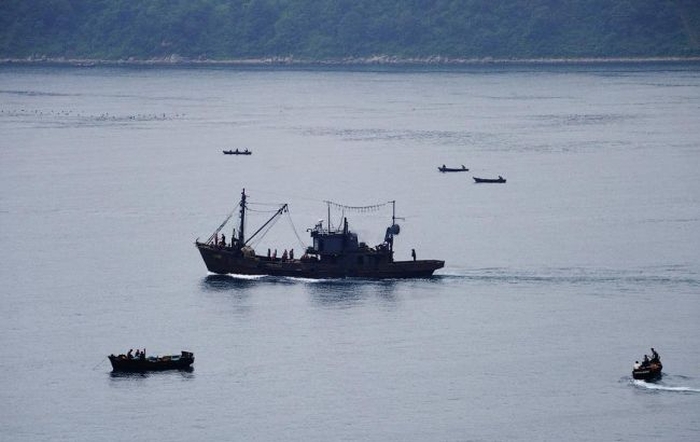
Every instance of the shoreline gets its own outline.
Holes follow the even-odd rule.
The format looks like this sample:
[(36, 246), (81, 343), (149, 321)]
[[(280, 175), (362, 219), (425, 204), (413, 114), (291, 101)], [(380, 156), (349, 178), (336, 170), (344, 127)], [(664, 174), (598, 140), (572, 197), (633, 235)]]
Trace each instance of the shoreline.
[(222, 60), (206, 59), (190, 59), (173, 54), (167, 57), (144, 59), (130, 58), (117, 60), (82, 58), (52, 57), (0, 58), (0, 66), (11, 65), (53, 65), (79, 67), (113, 66), (149, 66), (160, 67), (164, 66), (183, 67), (197, 66), (206, 67), (229, 66), (252, 67), (293, 67), (316, 66), (320, 67), (403, 66), (477, 66), (500, 65), (574, 65), (672, 63), (700, 62), (700, 57), (591, 57), (569, 58), (514, 58), (502, 59), (486, 57), (482, 58), (457, 58), (437, 56), (408, 58), (391, 56), (349, 57), (333, 59), (305, 59), (290, 57), (270, 57), (227, 59)]

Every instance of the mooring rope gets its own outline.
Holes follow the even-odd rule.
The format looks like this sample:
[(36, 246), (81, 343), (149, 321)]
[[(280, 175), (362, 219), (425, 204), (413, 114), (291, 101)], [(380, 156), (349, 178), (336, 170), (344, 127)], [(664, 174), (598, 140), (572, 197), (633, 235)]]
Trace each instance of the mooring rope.
[(99, 363), (92, 368), (93, 372), (98, 367), (104, 363), (104, 361), (108, 358), (103, 358)]

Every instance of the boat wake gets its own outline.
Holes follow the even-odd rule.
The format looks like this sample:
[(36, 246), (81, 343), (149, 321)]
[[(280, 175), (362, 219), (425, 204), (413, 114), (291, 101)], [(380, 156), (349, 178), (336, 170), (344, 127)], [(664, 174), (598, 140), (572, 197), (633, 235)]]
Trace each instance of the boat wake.
[(229, 277), (234, 279), (247, 280), (252, 280), (250, 281), (258, 280), (266, 278), (266, 275), (253, 275), (235, 274), (219, 275), (212, 273), (210, 273), (210, 275), (215, 276), (222, 276)]
[[(255, 281), (299, 283), (318, 284), (336, 284), (340, 285), (352, 283), (364, 280), (356, 278), (331, 278), (327, 279), (321, 278), (310, 278), (286, 276), (264, 275), (252, 275), (234, 274), (230, 273), (225, 275), (219, 275), (212, 273), (208, 276), (214, 278), (216, 277), (234, 280), (249, 281)], [(366, 281), (374, 281), (370, 279)]]
[(230, 281), (234, 280), (243, 281), (264, 281), (268, 282), (317, 284), (326, 285), (355, 285), (359, 283), (384, 285), (402, 281), (435, 281), (441, 279), (442, 275), (435, 275), (423, 278), (413, 278), (410, 280), (399, 278), (386, 278), (382, 279), (354, 277), (340, 278), (314, 278), (287, 276), (263, 275), (253, 275), (235, 274), (231, 273), (223, 275), (209, 272), (208, 276), (204, 279), (210, 280), (223, 281)]
[(662, 382), (646, 382), (642, 380), (634, 380), (633, 378), (632, 383), (635, 387), (642, 388), (649, 390), (664, 391), (674, 392), (691, 393), (700, 393), (700, 388), (696, 388), (684, 386), (673, 386), (667, 385)]
[(257, 282), (266, 277), (262, 276), (234, 275), (226, 275), (210, 274), (201, 280), (201, 286), (206, 291), (212, 291), (216, 292), (221, 291), (226, 291), (234, 289), (246, 289), (254, 286)]
[(595, 268), (573, 267), (529, 269), (491, 268), (462, 268), (452, 267), (435, 274), (446, 280), (455, 280), (501, 282), (517, 284), (565, 284), (588, 285), (616, 283), (614, 284), (674, 285), (696, 287), (700, 286), (700, 276), (690, 269), (684, 267), (624, 269), (615, 270)]
[(393, 285), (399, 280), (390, 279), (380, 280), (354, 278), (322, 279), (306, 278), (285, 276), (229, 274), (223, 275), (211, 273), (203, 279), (202, 284), (209, 290), (222, 290), (244, 288), (248, 288), (260, 282), (268, 284), (280, 284), (284, 285), (305, 284), (314, 287), (326, 287), (326, 288), (355, 286), (359, 285), (378, 285), (382, 286)]

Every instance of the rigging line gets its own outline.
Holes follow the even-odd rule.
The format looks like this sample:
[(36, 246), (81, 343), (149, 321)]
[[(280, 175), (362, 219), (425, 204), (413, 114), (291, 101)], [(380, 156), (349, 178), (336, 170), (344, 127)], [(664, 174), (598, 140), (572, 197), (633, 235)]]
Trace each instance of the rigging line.
[(266, 191), (249, 188), (248, 190), (253, 191), (256, 193), (272, 195), (279, 197), (286, 201), (291, 200), (301, 200), (317, 202), (322, 202), (324, 201), (316, 198), (311, 198), (307, 196), (304, 196), (292, 194), (282, 194), (284, 193)]
[(105, 359), (106, 359), (108, 358), (103, 358), (99, 363), (92, 368), (93, 372), (98, 367), (104, 363)]
[(228, 222), (237, 210), (235, 209), (231, 212), (230, 212), (226, 218), (221, 224), (210, 236), (205, 243), (210, 243), (213, 239), (223, 228)]
[(278, 217), (277, 217), (266, 226), (264, 228), (260, 233), (261, 234), (255, 238), (251, 243), (251, 247), (255, 249), (262, 241), (265, 236), (273, 227), (278, 221)]
[(302, 247), (302, 250), (306, 250), (307, 248), (306, 244), (303, 242), (296, 229), (288, 209), (287, 212), (287, 218), (297, 239), (299, 243)]
[(277, 219), (282, 215), (287, 208), (287, 204), (284, 204), (279, 210), (275, 212), (272, 217), (271, 217), (254, 233), (245, 241), (244, 245), (253, 240), (257, 234), (263, 230), (271, 223), (276, 223)]
[(247, 202), (247, 205), (261, 206), (276, 207), (278, 208), (284, 204), (282, 203), (259, 203)]
[(278, 211), (281, 206), (280, 204), (276, 209), (272, 210), (259, 210), (255, 209), (247, 208), (247, 211), (251, 212), (260, 213), (274, 213)]
[(341, 204), (332, 201), (324, 200), (325, 203), (334, 207), (337, 209), (341, 210), (345, 209), (348, 210), (364, 212), (367, 211), (373, 211), (378, 210), (383, 207), (389, 205), (393, 203), (393, 201), (389, 201), (384, 203), (380, 203), (372, 205), (360, 206), (352, 206)]

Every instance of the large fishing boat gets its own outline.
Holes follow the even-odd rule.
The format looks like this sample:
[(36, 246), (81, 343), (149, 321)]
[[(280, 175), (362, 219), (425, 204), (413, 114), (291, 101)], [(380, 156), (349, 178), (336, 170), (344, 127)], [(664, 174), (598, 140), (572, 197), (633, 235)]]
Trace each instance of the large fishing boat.
[[(275, 219), (289, 210), (285, 203), (256, 231), (246, 239), (245, 232), (245, 223), (247, 207), (247, 196), (243, 188), (239, 205), (239, 225), (229, 243), (223, 236), (220, 241), (219, 233), (233, 215), (233, 211), (213, 234), (204, 243), (196, 239), (195, 244), (210, 272), (220, 274), (265, 275), (310, 278), (344, 278), (348, 277), (369, 278), (421, 278), (433, 276), (434, 271), (444, 266), (444, 260), (417, 260), (412, 249), (412, 260), (402, 261), (394, 261), (393, 238), (400, 233), (400, 226), (396, 224), (395, 207), (395, 200), (385, 204), (392, 204), (392, 225), (387, 228), (383, 243), (370, 248), (366, 243), (358, 241), (357, 233), (350, 231), (346, 216), (342, 220), (342, 227), (335, 229), (331, 228), (330, 207), (334, 203), (327, 201), (329, 213), (327, 227), (322, 220), (309, 230), (313, 245), (306, 248), (304, 255), (296, 259), (292, 253), (277, 257), (276, 254), (258, 255), (251, 246), (251, 241)], [(365, 209), (373, 206), (357, 207), (337, 205), (349, 209)]]

